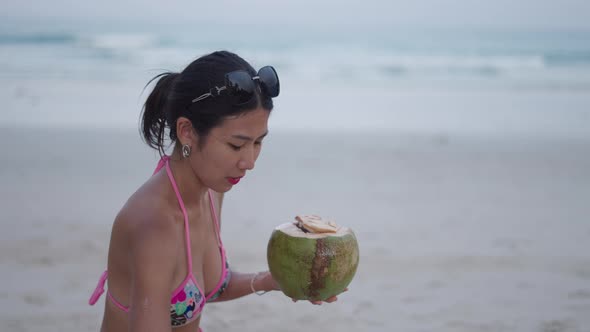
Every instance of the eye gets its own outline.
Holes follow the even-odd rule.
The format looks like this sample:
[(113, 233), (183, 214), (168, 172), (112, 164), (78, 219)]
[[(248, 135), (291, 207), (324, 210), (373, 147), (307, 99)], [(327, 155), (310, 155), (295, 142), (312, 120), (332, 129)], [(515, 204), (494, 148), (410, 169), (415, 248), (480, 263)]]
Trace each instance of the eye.
[(228, 144), (233, 150), (238, 151), (243, 147), (241, 146), (239, 146), (229, 143)]
[(254, 144), (258, 146), (261, 146), (262, 145), (262, 141), (255, 141), (255, 143)]

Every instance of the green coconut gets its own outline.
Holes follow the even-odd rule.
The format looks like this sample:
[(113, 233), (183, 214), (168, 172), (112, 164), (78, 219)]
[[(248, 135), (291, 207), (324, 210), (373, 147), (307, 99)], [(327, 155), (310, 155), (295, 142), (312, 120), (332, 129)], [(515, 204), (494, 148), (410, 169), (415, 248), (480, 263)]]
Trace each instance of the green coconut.
[(306, 228), (301, 224), (286, 223), (278, 226), (272, 232), (267, 249), (267, 255), (269, 270), (285, 295), (298, 300), (324, 300), (340, 293), (350, 284), (356, 272), (359, 261), (359, 251), (356, 238), (351, 228), (339, 227), (330, 221), (334, 228), (333, 232), (315, 233), (313, 229)]

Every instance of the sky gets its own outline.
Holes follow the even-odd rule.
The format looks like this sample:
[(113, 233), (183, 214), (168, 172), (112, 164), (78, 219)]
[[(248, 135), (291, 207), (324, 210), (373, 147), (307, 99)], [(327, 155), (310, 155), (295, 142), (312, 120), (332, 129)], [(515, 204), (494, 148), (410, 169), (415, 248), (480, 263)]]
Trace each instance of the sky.
[(586, 0), (397, 0), (327, 0), (323, 1), (319, 0), (259, 0), (237, 1), (222, 0), (210, 1), (184, 0), (130, 0), (126, 1), (108, 0), (90, 2), (75, 0), (20, 0), (2, 4), (0, 16), (12, 18), (55, 19), (102, 19), (165, 22), (173, 20), (208, 22), (215, 24), (243, 24), (274, 25), (280, 24), (295, 25), (307, 24), (312, 25), (389, 26), (437, 26), (446, 27), (477, 26), (505, 28), (520, 27), (526, 29), (548, 28), (553, 29), (590, 29), (590, 1)]

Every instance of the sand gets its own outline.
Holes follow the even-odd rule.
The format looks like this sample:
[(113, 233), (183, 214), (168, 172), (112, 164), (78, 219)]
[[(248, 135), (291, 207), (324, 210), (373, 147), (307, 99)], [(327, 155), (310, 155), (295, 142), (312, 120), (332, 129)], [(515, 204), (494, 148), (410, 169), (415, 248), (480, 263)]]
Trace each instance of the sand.
[[(589, 331), (590, 319), (590, 142), (580, 139), (562, 139), (436, 135), (420, 135), (404, 133), (310, 133), (281, 131), (271, 132), (256, 169), (225, 197), (222, 232), (232, 269), (246, 272), (266, 269), (265, 246), (273, 227), (301, 213), (317, 213), (355, 229), (361, 250), (360, 266), (348, 292), (341, 295), (338, 302), (316, 306), (303, 302), (293, 303), (279, 292), (206, 306), (201, 325), (205, 331), (520, 331)], [(105, 297), (93, 308), (86, 302), (105, 266), (111, 222), (128, 196), (150, 175), (157, 161), (156, 155), (141, 143), (136, 130), (5, 128), (0, 131), (0, 209), (2, 213), (0, 239), (0, 331), (98, 331)]]

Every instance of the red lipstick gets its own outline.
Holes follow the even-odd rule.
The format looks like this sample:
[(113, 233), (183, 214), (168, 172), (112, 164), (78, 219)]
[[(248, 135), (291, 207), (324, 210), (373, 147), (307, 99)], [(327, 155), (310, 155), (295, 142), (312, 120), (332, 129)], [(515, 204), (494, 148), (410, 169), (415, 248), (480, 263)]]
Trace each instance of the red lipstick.
[(241, 177), (229, 177), (227, 178), (229, 183), (233, 185), (234, 185), (238, 184), (241, 178)]

